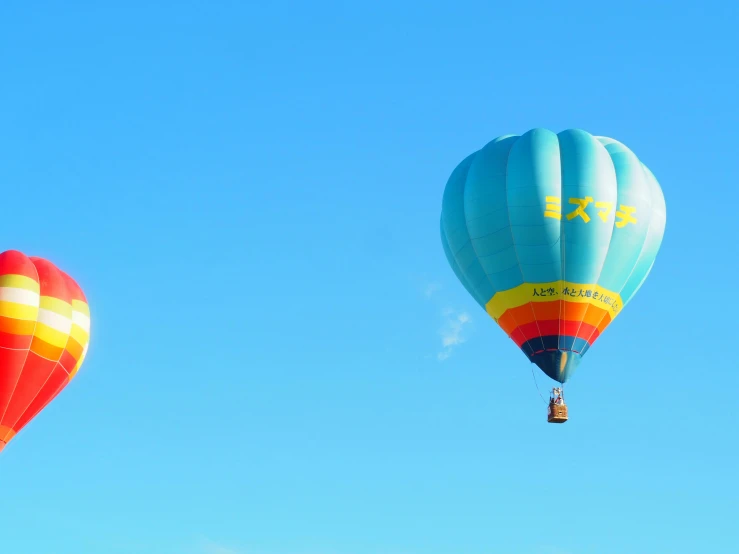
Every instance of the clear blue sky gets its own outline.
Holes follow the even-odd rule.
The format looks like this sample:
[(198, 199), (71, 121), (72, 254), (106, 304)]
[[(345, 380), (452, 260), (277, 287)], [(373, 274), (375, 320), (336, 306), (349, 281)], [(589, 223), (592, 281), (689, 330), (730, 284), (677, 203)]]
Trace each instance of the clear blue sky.
[[(0, 182), (2, 189), (1, 247), (48, 257), (76, 278), (88, 295), (93, 321), (91, 350), (79, 376), (0, 456), (2, 549), (17, 554), (517, 554), (726, 553), (739, 550), (737, 458), (737, 247), (738, 9), (735, 2), (475, 2), (263, 3), (231, 1), (141, 2), (5, 2), (0, 9)], [(623, 141), (654, 171), (664, 190), (668, 211), (666, 236), (650, 279), (588, 354), (568, 388), (571, 422), (549, 426), (526, 359), (457, 283), (440, 246), (438, 221), (445, 182), (458, 161), (496, 136), (534, 128), (579, 128)], [(460, 338), (446, 360), (438, 360), (444, 333)], [(448, 324), (460, 314), (470, 315), (459, 331)], [(539, 388), (551, 386), (539, 371)]]

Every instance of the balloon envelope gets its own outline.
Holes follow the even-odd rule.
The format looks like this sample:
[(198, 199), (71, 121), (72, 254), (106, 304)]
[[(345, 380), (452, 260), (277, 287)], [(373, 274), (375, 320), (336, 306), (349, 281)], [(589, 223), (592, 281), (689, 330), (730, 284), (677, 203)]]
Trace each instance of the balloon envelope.
[(80, 368), (88, 348), (90, 325), (90, 313), (84, 294), (74, 280), (51, 263), (40, 258), (30, 258), (17, 251), (0, 252), (0, 450), (67, 385)]
[(653, 174), (625, 145), (611, 138), (593, 136), (583, 130), (567, 130), (557, 134), (545, 129), (534, 129), (521, 136), (508, 135), (497, 138), (461, 162), (453, 172), (444, 191), (441, 219), (441, 239), (448, 261), (464, 287), (532, 361), (550, 377), (564, 383), (570, 377), (583, 355), (635, 294), (651, 270), (665, 231), (666, 211), (662, 190)]

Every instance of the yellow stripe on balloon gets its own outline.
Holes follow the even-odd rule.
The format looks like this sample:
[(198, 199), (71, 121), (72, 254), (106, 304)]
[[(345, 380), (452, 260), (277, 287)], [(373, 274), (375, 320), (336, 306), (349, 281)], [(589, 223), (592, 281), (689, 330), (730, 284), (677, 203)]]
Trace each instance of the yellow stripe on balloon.
[[(486, 310), (496, 321), (509, 309), (518, 307), (531, 302), (549, 302), (556, 300), (589, 304), (607, 311), (613, 320), (622, 308), (622, 301), (620, 295), (594, 284), (579, 284), (560, 280), (546, 283), (525, 283), (514, 288), (496, 293), (486, 305)], [(573, 291), (589, 291), (591, 296), (574, 296), (562, 293), (566, 289)], [(601, 299), (608, 299), (610, 304), (602, 301)]]
[(72, 318), (72, 308), (71, 304), (63, 300), (54, 297), (46, 296), (41, 296), (40, 299), (39, 307), (59, 314), (70, 319)]
[(12, 302), (0, 301), (0, 316), (24, 320), (36, 320), (38, 315), (39, 310), (37, 306), (31, 306), (23, 304), (19, 304)]
[(39, 322), (36, 326), (34, 333), (34, 337), (40, 339), (48, 344), (58, 348), (65, 348), (69, 336), (69, 332), (61, 332), (58, 330), (43, 323)]
[(90, 312), (89, 307), (87, 303), (81, 300), (72, 300), (72, 306), (73, 310), (81, 313), (85, 315), (89, 318), (90, 316)]
[(75, 358), (79, 352), (79, 357), (75, 366), (70, 373), (68, 379), (70, 380), (75, 377), (85, 359), (88, 350), (90, 334), (90, 312), (88, 304), (84, 301), (76, 299), (72, 301), (72, 311), (73, 309), (72, 319), (73, 325), (69, 336), (78, 344), (70, 349), (72, 345), (68, 345), (67, 349)]
[(83, 329), (76, 325), (73, 325), (70, 333), (70, 337), (74, 339), (78, 344), (83, 345), (87, 343), (89, 339), (89, 333)]
[(0, 287), (9, 287), (20, 288), (39, 293), (40, 291), (40, 286), (37, 281), (27, 276), (14, 274), (0, 275)]

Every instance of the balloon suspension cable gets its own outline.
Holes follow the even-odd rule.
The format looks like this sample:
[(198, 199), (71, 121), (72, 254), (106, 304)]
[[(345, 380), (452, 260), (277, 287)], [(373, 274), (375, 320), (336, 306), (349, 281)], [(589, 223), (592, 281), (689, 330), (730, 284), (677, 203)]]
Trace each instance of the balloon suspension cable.
[(537, 391), (540, 397), (544, 403), (548, 403), (547, 401), (541, 393), (540, 389), (539, 389), (535, 374), (533, 367), (535, 367), (534, 366), (533, 362), (531, 365), (532, 375)]

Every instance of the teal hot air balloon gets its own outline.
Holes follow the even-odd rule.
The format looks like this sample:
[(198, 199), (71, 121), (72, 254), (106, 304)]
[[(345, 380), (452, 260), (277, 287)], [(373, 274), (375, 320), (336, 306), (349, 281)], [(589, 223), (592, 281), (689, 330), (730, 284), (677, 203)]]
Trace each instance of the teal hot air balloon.
[(564, 384), (589, 348), (634, 295), (649, 274), (663, 238), (667, 213), (662, 190), (652, 172), (623, 144), (611, 138), (594, 136), (582, 130), (567, 130), (557, 134), (545, 129), (534, 129), (520, 136), (502, 135), (462, 161), (451, 174), (444, 192), (441, 219), (441, 239), (448, 261), (465, 288), (529, 358), (548, 376)]

